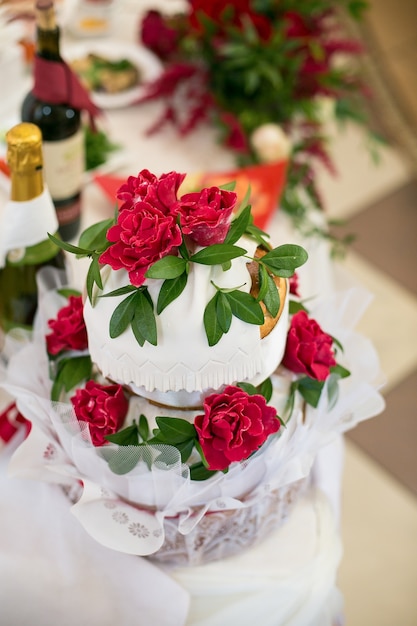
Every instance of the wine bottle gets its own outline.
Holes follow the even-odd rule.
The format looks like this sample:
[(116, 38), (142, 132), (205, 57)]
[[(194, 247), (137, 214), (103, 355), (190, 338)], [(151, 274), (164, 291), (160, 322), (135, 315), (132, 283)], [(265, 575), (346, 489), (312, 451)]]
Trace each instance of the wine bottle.
[(23, 101), (21, 113), (21, 121), (35, 123), (42, 130), (45, 178), (57, 212), (60, 236), (65, 240), (73, 239), (79, 230), (81, 211), (81, 196), (82, 178), (85, 167), (84, 140), (81, 111), (71, 104), (71, 91), (65, 72), (58, 74), (59, 70), (67, 67), (60, 55), (60, 29), (56, 22), (55, 10), (52, 0), (38, 0), (35, 5), (36, 19), (36, 47), (34, 63), (34, 85)]
[(40, 129), (36, 125), (29, 123), (20, 123), (12, 128), (6, 133), (7, 151), (7, 163), (10, 170), (11, 183), (9, 200), (3, 208), (0, 229), (0, 324), (4, 334), (17, 327), (30, 330), (32, 325), (38, 302), (37, 293), (37, 275), (40, 269), (48, 265), (65, 270), (65, 260), (63, 251), (47, 237), (47, 232), (56, 233), (59, 226), (53, 202), (47, 188), (44, 184), (43, 171), (42, 136)]

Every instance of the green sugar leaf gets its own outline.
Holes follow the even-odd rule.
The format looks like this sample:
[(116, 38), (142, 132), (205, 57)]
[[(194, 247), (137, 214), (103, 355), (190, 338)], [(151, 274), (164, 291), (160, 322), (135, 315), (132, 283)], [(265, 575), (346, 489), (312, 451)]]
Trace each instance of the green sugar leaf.
[(185, 287), (187, 283), (187, 273), (183, 273), (175, 278), (165, 280), (161, 287), (158, 297), (157, 306), (157, 313), (158, 315), (174, 300), (181, 294)]
[(260, 229), (251, 222), (248, 226), (246, 232), (257, 244), (264, 247), (269, 250), (271, 249), (271, 245), (270, 245), (268, 240), (270, 236), (265, 232)]
[(143, 460), (143, 452), (141, 447), (138, 444), (136, 447), (131, 449), (127, 455), (122, 447), (116, 450), (110, 450), (108, 451), (102, 448), (101, 452), (106, 459), (112, 472), (118, 475), (123, 475), (129, 473), (137, 465), (139, 461)]
[(339, 376), (339, 378), (345, 378), (350, 376), (350, 371), (342, 366), (338, 364), (335, 364), (337, 365), (331, 367), (330, 370), (332, 374), (335, 374)]
[[(267, 267), (273, 274), (287, 277), (291, 276), (295, 269), (301, 266), (307, 261), (308, 255), (306, 251), (300, 246), (293, 244), (285, 244), (276, 248), (275, 248), (262, 257), (260, 262), (266, 265)], [(284, 273), (280, 273), (282, 269)], [(288, 272), (292, 272), (289, 275)]]
[(79, 245), (81, 248), (98, 251), (103, 251), (112, 244), (106, 239), (106, 235), (109, 228), (115, 224), (115, 219), (111, 218), (92, 225), (81, 233), (79, 240)]
[(138, 288), (133, 285), (127, 285), (125, 286), (112, 291), (105, 294), (100, 295), (101, 298), (109, 297), (113, 297), (127, 294), (137, 290), (137, 289)]
[(190, 476), (191, 480), (200, 481), (206, 480), (212, 477), (216, 472), (214, 471), (208, 470), (202, 462), (193, 464), (190, 468)]
[(225, 294), (219, 291), (217, 292), (216, 305), (216, 315), (218, 323), (223, 333), (227, 333), (229, 331), (232, 320), (232, 311), (229, 303)]
[(103, 289), (102, 279), (100, 272), (100, 265), (98, 259), (98, 255), (93, 254), (91, 262), (87, 273), (86, 282), (86, 288), (88, 297), (91, 304), (93, 305), (93, 292), (94, 284), (98, 285), (99, 289)]
[(189, 260), (189, 253), (185, 243), (183, 240), (179, 248), (179, 252), (182, 258), (186, 259), (184, 260)]
[(304, 377), (299, 380), (297, 387), (299, 392), (307, 403), (316, 408), (319, 402), (321, 394), (325, 383), (309, 377)]
[(94, 250), (86, 249), (73, 245), (63, 241), (55, 236), (48, 233), (48, 238), (60, 248), (68, 252), (81, 256), (87, 256), (91, 255)]
[(276, 284), (271, 276), (267, 273), (266, 280), (267, 286), (267, 290), (264, 296), (263, 301), (266, 307), (270, 314), (274, 317), (278, 314), (280, 306), (280, 295)]
[(181, 459), (181, 460), (184, 464), (189, 458), (194, 448), (195, 441), (194, 439), (190, 439), (190, 440), (176, 444), (175, 446), (180, 453)]
[(292, 315), (296, 314), (297, 312), (302, 311), (308, 312), (308, 309), (300, 302), (292, 300), (290, 300), (289, 303), (289, 314)]
[(63, 392), (64, 388), (64, 381), (57, 376), (54, 381), (51, 390), (51, 400), (54, 401), (59, 401), (61, 397), (61, 393)]
[(134, 311), (134, 315), (131, 321), (132, 327), (136, 329), (143, 338), (153, 345), (157, 345), (157, 330), (154, 311), (153, 307), (144, 291), (138, 291), (134, 296), (134, 303), (135, 307)]
[(139, 432), (137, 423), (133, 421), (133, 424), (113, 434), (105, 436), (106, 440), (121, 446), (137, 446), (139, 443)]
[(209, 346), (216, 345), (219, 341), (224, 333), (219, 323), (217, 315), (217, 297), (218, 299), (217, 293), (213, 297), (208, 303), (205, 308), (203, 319), (204, 325), (205, 330)]
[(246, 206), (232, 222), (224, 243), (228, 244), (232, 244), (236, 243), (245, 232), (250, 222), (251, 214), (251, 206)]
[(259, 292), (256, 300), (260, 303), (263, 299), (268, 290), (268, 272), (265, 266), (261, 264), (258, 264), (258, 274), (259, 288)]
[(233, 191), (235, 189), (236, 185), (236, 181), (230, 181), (230, 182), (220, 185), (219, 188), (225, 190), (229, 191)]
[(140, 331), (140, 329), (137, 324), (135, 320), (135, 318), (133, 318), (131, 322), (131, 328), (137, 342), (141, 347), (143, 346), (146, 340), (145, 338)]
[(255, 395), (259, 393), (257, 387), (249, 383), (245, 382), (238, 382), (237, 385), (240, 388), (244, 391), (249, 395)]
[(168, 255), (155, 262), (146, 272), (146, 277), (158, 279), (173, 279), (178, 277), (186, 271), (187, 261), (183, 258)]
[(139, 420), (138, 431), (139, 429), (139, 434), (143, 441), (147, 441), (149, 437), (149, 425), (146, 417), (142, 414), (141, 413)]
[(136, 299), (137, 293), (135, 292), (118, 304), (113, 313), (110, 320), (109, 331), (111, 338), (115, 338), (122, 334), (134, 318), (136, 307)]
[(58, 363), (57, 368), (57, 372), (51, 392), (51, 399), (55, 401), (59, 401), (62, 391), (68, 392), (75, 388), (81, 382), (91, 378), (92, 370), (92, 362), (90, 356), (86, 355), (66, 359), (61, 359)]
[(187, 442), (196, 439), (196, 431), (194, 425), (181, 418), (177, 418), (158, 416), (160, 417), (156, 417), (156, 422), (159, 428), (161, 440), (168, 444), (175, 445)]
[(329, 405), (328, 406), (328, 410), (330, 410), (334, 407), (338, 400), (339, 396), (339, 384), (340, 377), (336, 374), (331, 373), (327, 380), (327, 393)]
[(271, 378), (268, 377), (259, 387), (259, 393), (264, 396), (264, 397), (267, 403), (271, 400), (273, 392), (273, 387), (272, 383)]
[(63, 289), (58, 289), (57, 292), (60, 295), (66, 298), (68, 298), (71, 296), (78, 296), (82, 295), (78, 290), (69, 288), (61, 288)]
[(220, 265), (233, 259), (244, 255), (248, 252), (244, 249), (237, 246), (226, 244), (215, 244), (200, 250), (189, 259), (194, 262), (206, 265)]
[(233, 315), (245, 322), (257, 325), (262, 325), (264, 321), (264, 315), (260, 304), (248, 293), (237, 290), (231, 292), (225, 293), (231, 308)]

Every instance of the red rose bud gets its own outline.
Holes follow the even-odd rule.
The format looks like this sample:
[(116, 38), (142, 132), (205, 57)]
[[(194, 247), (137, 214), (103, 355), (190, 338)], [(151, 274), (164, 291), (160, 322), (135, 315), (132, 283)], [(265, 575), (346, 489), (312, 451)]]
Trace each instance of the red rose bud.
[(116, 433), (122, 425), (127, 413), (129, 404), (124, 394), (122, 386), (117, 384), (109, 385), (102, 385), (91, 380), (86, 383), (85, 388), (77, 389), (75, 394), (71, 399), (77, 419), (88, 424), (91, 439), (94, 446), (101, 446), (108, 443), (104, 436)]
[(290, 293), (295, 296), (300, 297), (299, 288), (299, 281), (298, 274), (295, 272), (289, 279), (289, 285)]
[(200, 192), (186, 194), (180, 198), (180, 216), (182, 229), (184, 234), (189, 236), (194, 242), (201, 246), (206, 246), (221, 243), (223, 243), (229, 229), (232, 213), (237, 201), (237, 196), (235, 192), (221, 190), (217, 187), (205, 188)]
[(70, 296), (68, 300), (68, 304), (60, 309), (56, 319), (49, 319), (48, 325), (52, 332), (46, 336), (47, 350), (49, 354), (56, 355), (65, 350), (85, 350), (88, 346), (88, 340), (87, 333), (83, 316), (83, 305), (81, 296)]
[(204, 415), (197, 415), (194, 421), (194, 425), (198, 434), (199, 441), (210, 470), (225, 470), (231, 463), (245, 460), (262, 445), (270, 435), (278, 431), (280, 427), (280, 423), (274, 408), (267, 405), (264, 397), (260, 395), (249, 395), (240, 388), (228, 385), (222, 393), (209, 395), (204, 401)]
[(292, 317), (290, 329), (287, 336), (287, 341), (283, 360), (282, 362), (284, 366), (295, 373), (301, 373), (323, 382), (329, 376), (330, 368), (336, 364), (332, 347), (333, 342), (332, 337), (325, 333), (314, 319), (310, 319), (307, 315), (305, 311), (300, 311)]
[(144, 283), (146, 271), (153, 263), (165, 256), (176, 253), (182, 241), (181, 233), (176, 221), (176, 216), (165, 214), (154, 206), (144, 201), (137, 201), (130, 210), (124, 210), (119, 213), (117, 224), (111, 227), (107, 233), (107, 239), (111, 242), (115, 242), (100, 256), (99, 263), (108, 264), (115, 270), (122, 269), (127, 270), (131, 284), (138, 287)]

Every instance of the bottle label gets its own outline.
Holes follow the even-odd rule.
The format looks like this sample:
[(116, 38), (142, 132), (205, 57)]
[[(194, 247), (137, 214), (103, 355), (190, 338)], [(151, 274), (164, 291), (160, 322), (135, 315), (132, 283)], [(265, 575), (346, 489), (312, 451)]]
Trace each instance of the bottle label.
[(83, 130), (81, 128), (76, 134), (66, 139), (52, 142), (48, 141), (43, 141), (43, 150), (45, 178), (51, 195), (54, 200), (63, 200), (77, 194), (81, 188), (82, 177), (85, 169), (84, 140)]
[(55, 233), (58, 228), (58, 222), (56, 212), (49, 193), (49, 189), (45, 188), (41, 195), (29, 200), (21, 202), (9, 200), (3, 208), (2, 222), (0, 230), (0, 268), (4, 266), (8, 253), (12, 250), (17, 251), (12, 254), (12, 258), (19, 257), (19, 250), (26, 249), (31, 246), (35, 246), (47, 239), (47, 233)]
[(61, 226), (69, 224), (77, 220), (81, 213), (81, 200), (79, 196), (75, 201), (69, 204), (64, 207), (57, 207), (57, 216), (59, 225)]

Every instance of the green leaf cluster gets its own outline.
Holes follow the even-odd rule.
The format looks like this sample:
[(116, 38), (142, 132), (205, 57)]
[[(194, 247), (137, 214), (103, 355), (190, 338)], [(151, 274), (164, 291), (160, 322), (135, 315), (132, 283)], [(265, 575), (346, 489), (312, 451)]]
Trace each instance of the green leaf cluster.
[(294, 381), (291, 385), (289, 395), (284, 412), (286, 420), (290, 418), (293, 411), (295, 400), (296, 391), (301, 395), (305, 402), (314, 408), (317, 408), (324, 388), (326, 385), (327, 391), (328, 410), (331, 410), (337, 402), (339, 395), (339, 381), (344, 378), (350, 376), (350, 371), (338, 364), (330, 368), (330, 374), (326, 381), (320, 381), (308, 376), (303, 376)]
[[(137, 287), (129, 285), (100, 296), (105, 297), (127, 295), (116, 307), (110, 319), (109, 332), (111, 338), (117, 338), (130, 326), (139, 345), (143, 346), (146, 341), (155, 346), (158, 340), (155, 314), (160, 315), (185, 289), (192, 262), (209, 266), (220, 265), (226, 272), (234, 259), (247, 255), (247, 250), (235, 244), (246, 234), (267, 251), (261, 259), (255, 258), (259, 265), (259, 278), (260, 292), (257, 298), (241, 290), (239, 285), (231, 289), (223, 289), (214, 285), (216, 292), (205, 308), (203, 322), (209, 346), (215, 345), (230, 328), (233, 315), (249, 324), (262, 325), (265, 317), (260, 304), (262, 300), (272, 316), (276, 316), (280, 306), (279, 294), (272, 276), (288, 277), (307, 260), (307, 253), (299, 246), (289, 244), (272, 249), (268, 241), (268, 236), (254, 225), (250, 207), (244, 199), (241, 209), (232, 221), (224, 242), (204, 247), (193, 253), (189, 251), (184, 238), (180, 247), (178, 256), (168, 255), (153, 263), (146, 272), (146, 278), (162, 280), (155, 308), (146, 286)], [(106, 237), (107, 231), (116, 221), (116, 216), (91, 226), (81, 233), (78, 247), (62, 241), (49, 234), (49, 238), (63, 249), (80, 257), (91, 257), (91, 262), (87, 273), (86, 287), (89, 300), (93, 306), (94, 286), (103, 291), (99, 257), (111, 244)], [(251, 194), (248, 188), (247, 198)]]
[[(158, 428), (154, 429), (151, 435), (147, 419), (144, 415), (141, 415), (138, 423), (134, 422), (129, 426), (115, 434), (106, 436), (107, 440), (120, 446), (134, 446), (140, 448), (162, 445), (168, 445), (177, 449), (180, 454), (182, 463), (186, 462), (190, 457), (194, 449), (198, 452), (202, 460), (190, 465), (190, 476), (192, 480), (205, 480), (216, 473), (207, 468), (207, 464), (198, 439), (195, 427), (184, 419), (160, 416), (156, 418)], [(107, 459), (111, 470), (119, 474), (128, 472), (136, 465), (139, 460), (144, 460), (150, 467), (152, 463), (150, 454), (143, 453), (126, 455), (109, 454)]]
[[(325, 208), (316, 187), (315, 165), (329, 167), (331, 159), (328, 145), (331, 140), (322, 113), (322, 95), (332, 97), (335, 104), (334, 116), (336, 120), (347, 120), (366, 129), (366, 134), (374, 135), (363, 85), (362, 69), (355, 56), (344, 49), (343, 43), (349, 40), (350, 22), (361, 20), (370, 3), (363, 0), (279, 0), (252, 0), (249, 10), (271, 25), (271, 33), (267, 41), (258, 33), (251, 20), (240, 15), (240, 10), (232, 5), (225, 5), (215, 19), (199, 14), (201, 29), (189, 30), (187, 16), (177, 15), (174, 23), (179, 39), (179, 49), (169, 61), (173, 64), (185, 60), (208, 70), (208, 90), (215, 104), (210, 113), (220, 132), (220, 140), (229, 139), (230, 128), (223, 115), (225, 111), (237, 120), (249, 145), (248, 153), (236, 152), (236, 162), (242, 166), (259, 162), (259, 157), (250, 146), (250, 136), (262, 124), (274, 123), (282, 127), (289, 135), (298, 137), (304, 129), (308, 129), (305, 137), (290, 157), (284, 202), (280, 206), (290, 217), (295, 227), (307, 236), (325, 237), (331, 243), (333, 256), (343, 256), (353, 236), (341, 235), (333, 229), (330, 235), (326, 224), (319, 228), (311, 214)], [(339, 42), (343, 63), (328, 63), (314, 78), (317, 84), (311, 89), (309, 76), (304, 74), (304, 66), (307, 55), (319, 63), (327, 57), (325, 46), (330, 37), (334, 41), (336, 53)], [(288, 16), (291, 12), (299, 15), (301, 20), (311, 25), (311, 33), (288, 37)], [(190, 106), (190, 127), (195, 127), (199, 111)], [(310, 170), (307, 175), (301, 173), (306, 162)], [(312, 140), (320, 148), (315, 151), (311, 149)], [(238, 27), (235, 18), (237, 13), (242, 18)], [(155, 98), (166, 97), (164, 91)], [(322, 23), (327, 26), (320, 32)]]
[(63, 392), (68, 393), (83, 381), (90, 380), (92, 373), (92, 362), (90, 356), (84, 355), (82, 356), (62, 357), (55, 361), (51, 365), (51, 370), (55, 370), (51, 377), (53, 381), (51, 392), (51, 400), (56, 401), (61, 401)]
[[(129, 325), (139, 345), (143, 346), (146, 340), (153, 345), (157, 345), (157, 329), (152, 299), (151, 298), (146, 287), (135, 288), (132, 293), (118, 304), (111, 316), (109, 330), (111, 338), (115, 338), (122, 334)], [(113, 295), (122, 291), (121, 289), (106, 295)], [(132, 291), (129, 285), (126, 290)]]
[(234, 289), (223, 289), (212, 283), (216, 290), (215, 294), (207, 304), (204, 313), (204, 326), (209, 345), (212, 346), (218, 343), (223, 335), (229, 331), (233, 316), (249, 324), (262, 325), (264, 321), (264, 315), (260, 302), (263, 301), (267, 309), (273, 317), (277, 316), (280, 306), (280, 299), (278, 289), (272, 276), (277, 276), (285, 278), (292, 276), (295, 269), (305, 263), (308, 257), (307, 253), (302, 247), (292, 244), (285, 244), (269, 251), (262, 257), (253, 259), (259, 264), (259, 293), (257, 298), (246, 292), (241, 291), (238, 287)]
[(111, 244), (106, 237), (108, 229), (116, 223), (116, 217), (104, 220), (92, 225), (83, 232), (80, 237), (78, 246), (63, 241), (55, 236), (48, 233), (49, 239), (62, 249), (80, 258), (87, 257), (91, 258), (91, 263), (87, 272), (86, 283), (87, 294), (90, 301), (93, 305), (93, 290), (95, 284), (99, 289), (103, 289), (102, 281), (100, 271), (99, 257)]
[(86, 161), (85, 168), (88, 171), (98, 167), (107, 161), (111, 153), (119, 149), (119, 145), (111, 141), (106, 133), (101, 130), (92, 130), (89, 125), (84, 125), (84, 140)]

